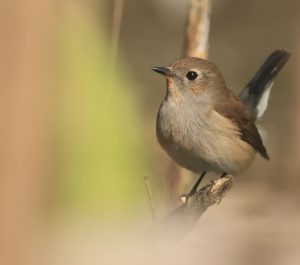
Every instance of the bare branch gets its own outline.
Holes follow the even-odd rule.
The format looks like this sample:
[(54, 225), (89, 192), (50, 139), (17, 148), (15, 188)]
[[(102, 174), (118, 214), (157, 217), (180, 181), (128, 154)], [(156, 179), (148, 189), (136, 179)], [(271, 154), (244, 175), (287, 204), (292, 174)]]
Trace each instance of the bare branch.
[(172, 212), (167, 217), (158, 228), (158, 234), (163, 236), (164, 239), (174, 240), (180, 240), (190, 232), (194, 227), (198, 220), (209, 207), (216, 204), (220, 203), (222, 199), (233, 186), (233, 177), (229, 175), (228, 176), (214, 180), (211, 184), (207, 185), (198, 191), (191, 197), (187, 200), (184, 201), (182, 205), (178, 207)]
[(210, 25), (211, 0), (190, 0), (190, 5), (188, 13), (187, 24), (185, 32), (186, 36), (185, 37), (185, 56), (190, 57), (207, 58), (208, 54), (208, 41)]

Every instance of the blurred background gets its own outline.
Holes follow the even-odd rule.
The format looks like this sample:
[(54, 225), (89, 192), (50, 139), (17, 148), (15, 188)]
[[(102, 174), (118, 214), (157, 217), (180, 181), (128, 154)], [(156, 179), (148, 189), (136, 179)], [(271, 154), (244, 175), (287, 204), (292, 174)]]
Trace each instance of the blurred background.
[[(168, 64), (183, 54), (184, 28), (188, 1), (180, 0), (84, 0), (66, 0), (56, 1), (18, 0), (0, 2), (0, 103), (1, 131), (0, 204), (0, 264), (50, 264), (156, 264), (200, 264), (299, 264), (300, 231), (300, 195), (300, 110), (299, 3), (294, 0), (212, 1), (211, 31), (209, 39), (209, 57), (222, 71), (229, 87), (238, 93), (254, 74), (269, 54), (275, 49), (284, 48), (292, 52), (292, 57), (275, 81), (267, 111), (260, 123), (265, 135), (265, 142), (271, 158), (270, 162), (257, 158), (250, 169), (235, 178), (235, 186), (218, 207), (211, 207), (200, 220), (194, 230), (183, 241), (172, 244), (150, 243), (142, 236), (153, 224), (143, 176), (149, 176), (157, 215), (162, 216), (169, 211), (170, 193), (169, 184), (170, 160), (158, 145), (155, 135), (155, 122), (157, 110), (165, 94), (165, 81), (150, 70), (154, 66)], [(183, 185), (182, 190), (188, 190), (196, 177), (189, 175)]]

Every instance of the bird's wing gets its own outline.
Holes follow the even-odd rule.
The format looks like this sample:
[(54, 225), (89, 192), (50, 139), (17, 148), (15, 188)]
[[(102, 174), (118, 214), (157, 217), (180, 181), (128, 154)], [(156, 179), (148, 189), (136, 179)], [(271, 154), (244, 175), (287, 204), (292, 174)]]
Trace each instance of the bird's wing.
[(266, 159), (270, 159), (264, 146), (260, 135), (255, 124), (255, 118), (246, 108), (244, 104), (240, 101), (238, 97), (234, 95), (231, 91), (226, 88), (224, 91), (222, 99), (217, 101), (217, 102), (214, 106), (214, 110), (224, 117), (229, 119), (239, 128), (240, 138), (249, 144), (256, 150), (260, 153), (260, 155)]

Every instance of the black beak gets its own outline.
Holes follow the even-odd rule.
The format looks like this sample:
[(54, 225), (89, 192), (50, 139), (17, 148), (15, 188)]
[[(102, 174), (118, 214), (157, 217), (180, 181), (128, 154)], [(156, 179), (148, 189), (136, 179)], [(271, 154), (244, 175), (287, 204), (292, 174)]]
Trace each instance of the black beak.
[(153, 67), (152, 70), (165, 76), (170, 76), (171, 74), (171, 70), (169, 68), (165, 67)]

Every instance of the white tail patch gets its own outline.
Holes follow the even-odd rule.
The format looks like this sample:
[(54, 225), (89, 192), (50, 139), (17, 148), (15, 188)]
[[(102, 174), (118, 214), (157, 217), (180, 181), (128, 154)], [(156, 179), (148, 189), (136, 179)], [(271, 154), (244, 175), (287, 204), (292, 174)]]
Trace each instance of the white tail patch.
[(256, 108), (257, 112), (257, 118), (261, 118), (263, 115), (267, 107), (270, 94), (272, 86), (273, 86), (273, 82), (269, 84), (267, 88), (262, 95)]
[(258, 131), (261, 137), (264, 144), (267, 143), (268, 137), (266, 136), (268, 136), (266, 131), (263, 125), (259, 124), (256, 124)]

